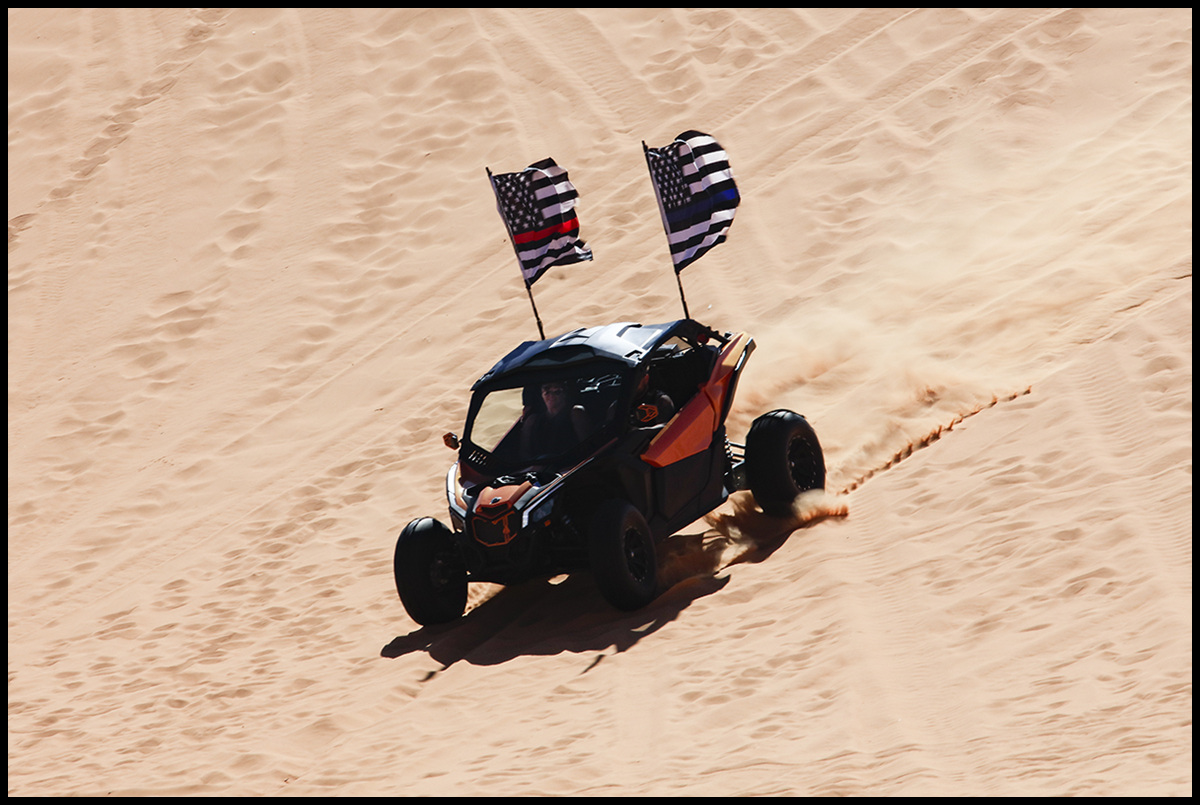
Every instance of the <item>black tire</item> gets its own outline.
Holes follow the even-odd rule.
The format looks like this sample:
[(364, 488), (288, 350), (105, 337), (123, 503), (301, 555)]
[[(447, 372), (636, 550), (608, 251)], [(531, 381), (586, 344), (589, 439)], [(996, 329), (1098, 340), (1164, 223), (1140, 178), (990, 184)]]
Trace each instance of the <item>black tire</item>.
[(397, 539), (394, 556), (394, 574), (398, 594), (408, 614), (419, 624), (426, 625), (450, 622), (461, 617), (465, 609), (467, 593), (467, 576), (465, 566), (448, 528), (433, 518), (420, 518), (408, 524)]
[(593, 576), (601, 593), (608, 602), (619, 610), (632, 611), (644, 607), (655, 598), (657, 591), (657, 560), (654, 539), (645, 519), (638, 509), (625, 501), (615, 499), (604, 502), (591, 518), (588, 537), (589, 557)]
[(814, 430), (803, 416), (784, 408), (763, 415), (755, 420), (747, 436), (745, 458), (748, 483), (755, 500), (765, 513), (778, 517), (790, 516), (796, 496), (802, 492), (814, 489), (823, 489), (825, 485), (825, 467), (822, 450)]

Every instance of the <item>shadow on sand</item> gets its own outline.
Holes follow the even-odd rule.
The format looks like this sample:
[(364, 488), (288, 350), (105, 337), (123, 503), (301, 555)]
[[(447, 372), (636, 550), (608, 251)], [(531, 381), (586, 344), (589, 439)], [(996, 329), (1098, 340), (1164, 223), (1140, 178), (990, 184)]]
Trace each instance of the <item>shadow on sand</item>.
[(601, 652), (587, 670), (595, 666), (610, 648), (620, 653), (673, 621), (695, 601), (721, 591), (731, 580), (720, 572), (733, 564), (764, 561), (784, 544), (795, 531), (830, 517), (846, 515), (845, 506), (824, 495), (798, 499), (794, 518), (772, 518), (760, 512), (749, 495), (739, 493), (730, 498), (730, 505), (704, 518), (711, 528), (699, 533), (674, 535), (659, 546), (659, 587), (664, 591), (651, 605), (630, 614), (616, 611), (603, 599), (588, 573), (573, 574), (557, 585), (546, 579), (505, 587), (453, 623), (424, 627), (393, 639), (381, 650), (381, 656), (392, 659), (422, 650), (446, 667), (463, 660), (476, 665), (497, 665), (520, 656)]

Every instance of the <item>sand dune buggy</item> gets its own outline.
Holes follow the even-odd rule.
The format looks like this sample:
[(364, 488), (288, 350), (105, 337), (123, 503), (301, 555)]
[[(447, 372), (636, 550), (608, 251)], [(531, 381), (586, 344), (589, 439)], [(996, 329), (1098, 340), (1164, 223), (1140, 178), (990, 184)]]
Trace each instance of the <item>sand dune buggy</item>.
[(576, 330), (561, 336), (522, 343), (475, 382), (462, 438), (447, 433), (446, 442), (459, 453), (445, 478), (450, 527), (432, 518), (416, 518), (399, 535), (394, 552), (394, 574), (399, 597), (410, 616), (421, 625), (452, 621), (463, 615), (470, 580), (508, 584), (589, 569), (604, 597), (618, 609), (635, 611), (657, 595), (656, 544), (723, 503), (732, 491), (749, 489), (766, 514), (787, 516), (798, 493), (825, 486), (825, 465), (817, 435), (804, 417), (788, 410), (774, 410), (755, 419), (743, 446), (726, 437), (725, 423), (742, 369), (756, 345), (746, 333), (719, 333), (689, 318), (655, 325), (621, 323)]

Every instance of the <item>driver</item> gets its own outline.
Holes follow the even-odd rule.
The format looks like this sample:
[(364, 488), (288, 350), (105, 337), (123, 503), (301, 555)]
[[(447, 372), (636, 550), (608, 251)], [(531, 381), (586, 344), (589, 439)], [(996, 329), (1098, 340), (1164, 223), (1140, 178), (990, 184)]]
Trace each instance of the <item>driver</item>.
[(522, 449), (525, 455), (531, 457), (546, 454), (563, 452), (578, 443), (590, 432), (588, 414), (582, 405), (568, 406), (567, 387), (563, 381), (551, 381), (541, 385), (540, 393), (545, 411), (535, 411), (526, 415), (521, 432)]

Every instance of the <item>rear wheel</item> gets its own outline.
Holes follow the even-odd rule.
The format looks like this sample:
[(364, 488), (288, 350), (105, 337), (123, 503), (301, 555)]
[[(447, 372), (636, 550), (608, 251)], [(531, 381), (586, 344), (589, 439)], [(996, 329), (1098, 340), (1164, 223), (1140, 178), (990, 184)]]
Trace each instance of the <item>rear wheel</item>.
[(766, 514), (779, 517), (790, 516), (795, 498), (802, 492), (814, 489), (823, 489), (825, 484), (825, 468), (822, 450), (814, 430), (803, 416), (789, 410), (781, 409), (760, 416), (753, 424), (747, 437), (745, 455), (748, 483), (756, 501)]
[(631, 612), (645, 606), (653, 600), (657, 591), (657, 561), (654, 540), (645, 519), (638, 509), (625, 501), (609, 500), (602, 504), (592, 517), (589, 528), (589, 555), (592, 572), (601, 593), (615, 608)]
[(448, 528), (433, 518), (421, 518), (411, 522), (401, 533), (397, 540), (394, 556), (394, 573), (398, 594), (408, 614), (417, 622), (423, 625), (449, 622), (461, 617), (465, 609), (467, 593), (467, 578), (465, 566)]

